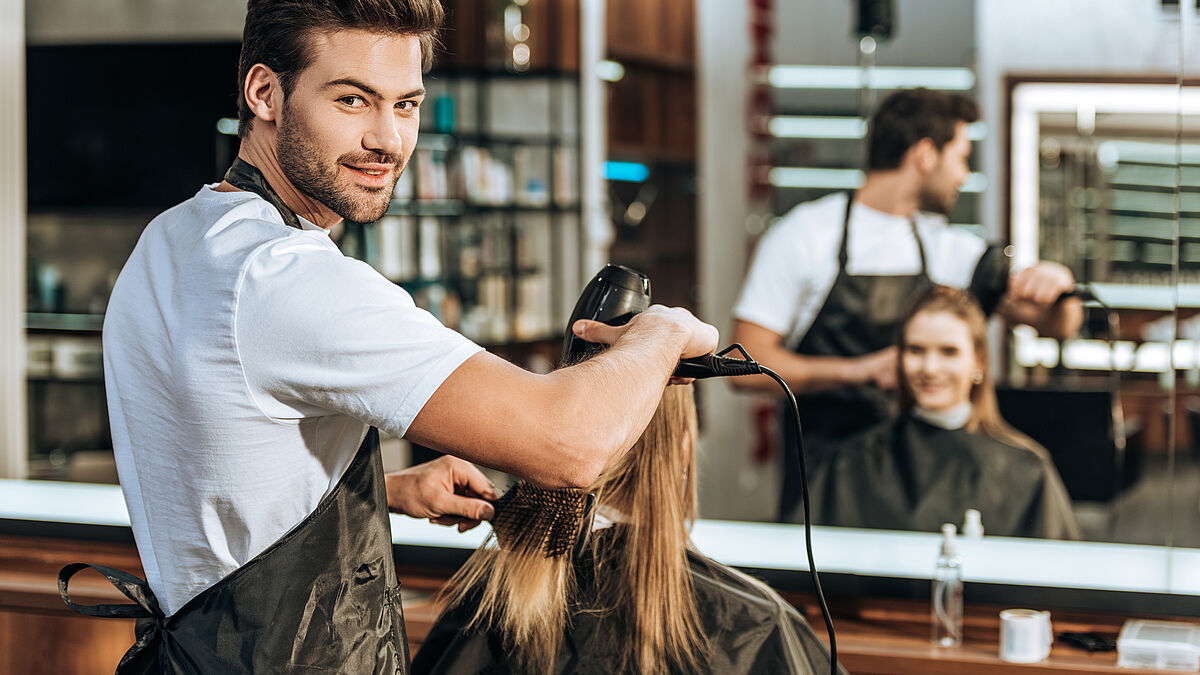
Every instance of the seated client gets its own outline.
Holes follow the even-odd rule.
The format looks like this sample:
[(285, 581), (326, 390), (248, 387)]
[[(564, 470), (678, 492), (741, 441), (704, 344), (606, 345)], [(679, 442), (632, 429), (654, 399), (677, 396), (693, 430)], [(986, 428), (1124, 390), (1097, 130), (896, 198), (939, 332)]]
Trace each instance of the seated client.
[(814, 524), (937, 532), (943, 523), (962, 523), (966, 509), (979, 509), (987, 535), (1079, 539), (1080, 533), (1067, 492), (1045, 449), (1001, 419), (988, 364), (986, 321), (977, 303), (967, 292), (937, 286), (917, 302), (902, 324), (899, 339), (898, 393), (901, 413), (896, 420), (871, 429), (839, 445), (829, 461), (814, 472), (811, 489)]
[[(500, 520), (516, 508), (521, 495), (505, 506), (508, 494), (498, 503), (494, 533), (448, 583), (448, 604), (413, 661), (413, 673), (807, 673), (828, 671), (828, 653), (799, 613), (763, 583), (702, 556), (690, 544), (689, 529), (696, 513), (696, 413), (691, 385), (668, 386), (652, 421), (632, 449), (585, 491), (544, 490), (520, 483), (511, 491), (531, 496), (545, 508), (526, 510), (520, 527), (505, 527)], [(586, 508), (555, 510), (571, 492), (596, 495), (594, 523), (578, 517)], [(569, 530), (566, 542), (556, 529), (561, 523)]]

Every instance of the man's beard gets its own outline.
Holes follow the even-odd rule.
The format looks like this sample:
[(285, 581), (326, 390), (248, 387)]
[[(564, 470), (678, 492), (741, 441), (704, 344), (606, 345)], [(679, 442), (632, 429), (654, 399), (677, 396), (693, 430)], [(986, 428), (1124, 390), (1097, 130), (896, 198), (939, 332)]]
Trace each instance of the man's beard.
[(958, 194), (958, 189), (953, 190), (947, 194), (940, 193), (930, 185), (923, 185), (918, 195), (918, 208), (922, 211), (940, 214), (949, 218), (956, 205)]
[[(294, 116), (286, 108), (279, 125), (277, 151), (283, 174), (302, 194), (322, 204), (344, 219), (352, 222), (367, 223), (377, 221), (386, 213), (394, 187), (402, 169), (403, 158), (398, 155), (366, 152), (342, 154), (332, 166), (322, 166), (320, 149), (310, 140), (303, 123), (293, 122)], [(367, 163), (391, 164), (395, 166), (393, 179), (389, 185), (379, 188), (353, 186), (338, 182), (339, 167), (343, 164), (362, 164)], [(369, 195), (355, 194), (358, 190), (365, 191)]]

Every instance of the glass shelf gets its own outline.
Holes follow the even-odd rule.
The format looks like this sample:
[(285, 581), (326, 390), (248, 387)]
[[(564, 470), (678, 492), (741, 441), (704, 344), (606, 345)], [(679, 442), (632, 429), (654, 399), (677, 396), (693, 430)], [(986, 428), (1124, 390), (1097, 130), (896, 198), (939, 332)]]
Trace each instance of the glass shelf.
[(550, 203), (542, 205), (512, 204), (484, 204), (452, 199), (444, 200), (392, 200), (387, 211), (388, 215), (438, 216), (448, 217), (459, 216), (470, 213), (507, 212), (565, 212), (578, 211), (580, 207), (576, 204), (564, 205)]
[(97, 332), (101, 331), (104, 318), (103, 314), (35, 313), (25, 313), (26, 330), (42, 331)]

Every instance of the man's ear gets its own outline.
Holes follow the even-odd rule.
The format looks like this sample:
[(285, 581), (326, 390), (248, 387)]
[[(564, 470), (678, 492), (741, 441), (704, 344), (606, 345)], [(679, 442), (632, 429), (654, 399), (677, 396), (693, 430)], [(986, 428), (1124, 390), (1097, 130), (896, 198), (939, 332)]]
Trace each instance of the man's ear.
[(282, 105), (283, 97), (282, 87), (278, 76), (266, 65), (260, 63), (252, 66), (248, 72), (243, 87), (243, 95), (247, 105), (256, 118), (268, 122), (277, 122), (279, 110)]
[(927, 174), (933, 171), (937, 164), (940, 158), (940, 152), (931, 138), (925, 137), (910, 147), (907, 153), (907, 159), (923, 174)]

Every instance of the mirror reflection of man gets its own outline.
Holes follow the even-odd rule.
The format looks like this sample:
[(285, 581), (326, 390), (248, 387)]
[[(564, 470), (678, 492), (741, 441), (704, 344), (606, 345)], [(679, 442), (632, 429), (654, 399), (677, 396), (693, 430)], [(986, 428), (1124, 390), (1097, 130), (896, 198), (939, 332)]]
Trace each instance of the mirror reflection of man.
[[(1080, 301), (1059, 298), (1074, 286), (1073, 274), (1061, 264), (1044, 261), (1010, 275), (1003, 250), (947, 223), (969, 171), (968, 125), (979, 119), (976, 102), (962, 95), (918, 89), (896, 91), (883, 100), (870, 121), (866, 178), (861, 188), (852, 193), (836, 193), (796, 206), (765, 234), (759, 243), (735, 310), (734, 337), (757, 359), (781, 375), (799, 396), (807, 456), (820, 463), (823, 449), (890, 416), (897, 369), (896, 330), (911, 302), (934, 284), (971, 289), (986, 308), (1012, 322), (1032, 325), (1043, 335), (1063, 338), (1075, 333), (1083, 320)], [(795, 440), (790, 425), (784, 424), (785, 474), (779, 516), (792, 514), (800, 498)], [(738, 387), (774, 392), (777, 385), (765, 377), (732, 379)]]
[[(503, 470), (547, 487), (584, 487), (640, 437), (681, 357), (703, 355), (716, 346), (717, 331), (682, 309), (653, 306), (620, 328), (580, 320), (573, 328), (585, 340), (613, 345), (590, 361), (545, 375), (532, 374), (489, 354), (415, 306), (409, 294), (360, 261), (342, 255), (328, 233), (343, 218), (367, 223), (382, 217), (417, 139), (424, 76), (443, 14), (440, 0), (249, 0), (239, 70), (240, 151), (224, 179), (157, 217), (146, 227), (115, 285), (104, 326), (104, 361), (114, 450), (147, 583), (130, 576), (110, 576), (140, 607), (123, 607), (117, 616), (146, 618), (118, 672), (278, 672), (407, 673), (407, 644), (392, 553), (388, 509), (466, 529), (493, 515), (493, 486), (465, 459)], [(376, 428), (454, 455), (384, 477)]]

